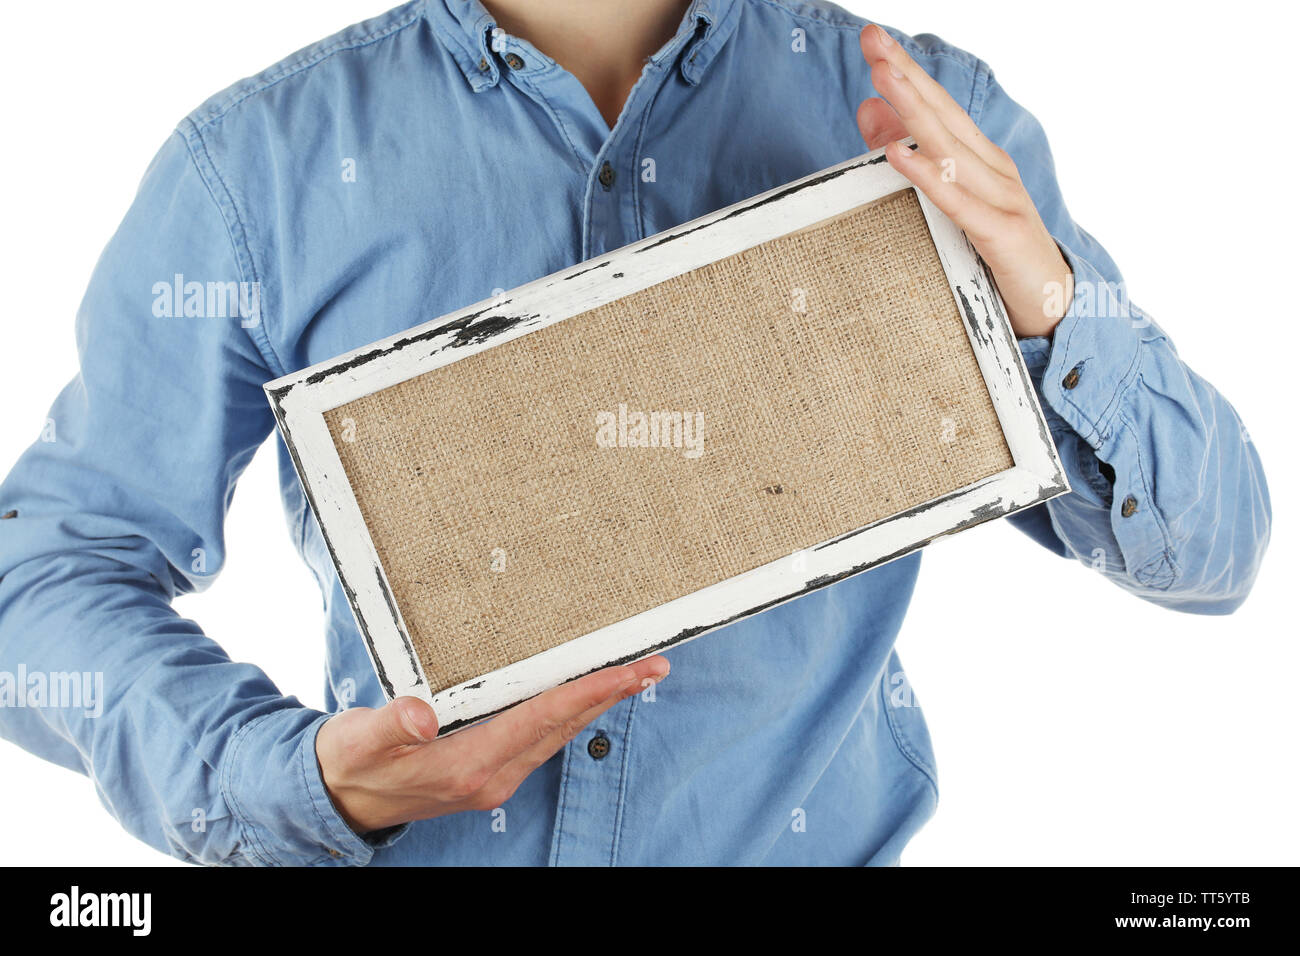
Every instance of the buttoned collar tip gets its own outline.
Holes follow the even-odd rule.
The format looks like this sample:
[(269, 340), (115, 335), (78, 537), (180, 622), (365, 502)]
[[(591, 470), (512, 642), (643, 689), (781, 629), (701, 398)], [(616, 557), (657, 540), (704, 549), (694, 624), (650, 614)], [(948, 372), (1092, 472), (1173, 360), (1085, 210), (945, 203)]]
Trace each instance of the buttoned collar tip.
[(695, 0), (686, 17), (694, 21), (694, 34), (681, 53), (679, 68), (682, 77), (689, 85), (697, 85), (735, 27), (740, 5), (736, 0)]

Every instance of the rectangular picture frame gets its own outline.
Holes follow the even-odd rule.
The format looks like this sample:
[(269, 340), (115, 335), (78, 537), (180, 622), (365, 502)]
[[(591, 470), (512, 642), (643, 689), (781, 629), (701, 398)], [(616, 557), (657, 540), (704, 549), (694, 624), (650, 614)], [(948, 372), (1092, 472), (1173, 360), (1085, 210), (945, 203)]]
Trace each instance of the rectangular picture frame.
[[(876, 150), (847, 161), (334, 358), (267, 383), (264, 389), (387, 698), (414, 695), (434, 706), (442, 735), (464, 728), (547, 689), (600, 668), (645, 657), (908, 554), (939, 537), (1031, 507), (1071, 490), (991, 273), (963, 233)], [(434, 691), (425, 675), (324, 417), (332, 409), (588, 311), (606, 303), (910, 188), (916, 194), (1011, 456), (1014, 466), (927, 502), (653, 608), (452, 687)]]

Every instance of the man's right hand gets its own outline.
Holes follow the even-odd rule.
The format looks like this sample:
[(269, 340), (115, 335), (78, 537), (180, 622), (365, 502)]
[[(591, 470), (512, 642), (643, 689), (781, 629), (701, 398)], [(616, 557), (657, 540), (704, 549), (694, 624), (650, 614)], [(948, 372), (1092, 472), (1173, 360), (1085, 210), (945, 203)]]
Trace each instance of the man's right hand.
[(407, 822), (468, 810), (491, 810), (504, 804), (527, 776), (606, 710), (668, 675), (668, 659), (657, 655), (626, 666), (606, 668), (550, 690), (517, 705), (486, 722), (439, 740), (436, 714), (426, 702), (413, 697), (399, 697), (380, 709), (357, 707), (336, 715), (322, 725), (316, 739), (316, 752), (325, 785), (338, 811), (358, 835)]

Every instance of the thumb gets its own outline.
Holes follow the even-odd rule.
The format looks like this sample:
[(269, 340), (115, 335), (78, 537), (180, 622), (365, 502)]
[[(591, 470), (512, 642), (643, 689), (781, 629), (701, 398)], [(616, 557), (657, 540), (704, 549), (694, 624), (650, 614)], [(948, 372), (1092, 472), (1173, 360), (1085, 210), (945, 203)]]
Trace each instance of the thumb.
[(376, 733), (381, 744), (390, 747), (419, 745), (433, 741), (437, 736), (439, 725), (434, 711), (428, 703), (416, 697), (405, 696), (397, 698), (373, 713), (377, 721)]

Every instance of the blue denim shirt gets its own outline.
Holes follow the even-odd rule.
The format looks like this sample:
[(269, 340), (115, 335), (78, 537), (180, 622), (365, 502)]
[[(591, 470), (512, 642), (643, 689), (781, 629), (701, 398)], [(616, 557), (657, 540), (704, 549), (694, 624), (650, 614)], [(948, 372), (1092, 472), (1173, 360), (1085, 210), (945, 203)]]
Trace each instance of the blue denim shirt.
[[(576, 78), (524, 40), (499, 33), (478, 0), (420, 0), (343, 31), (218, 94), (182, 120), (149, 167), (132, 206), (98, 263), (76, 320), (81, 369), (49, 411), (58, 440), (36, 440), (0, 488), (0, 669), (103, 673), (103, 714), (68, 707), (0, 706), (0, 733), (22, 747), (92, 777), (104, 805), (132, 834), (177, 857), (210, 864), (891, 864), (936, 806), (936, 771), (924, 720), (893, 649), (922, 559), (916, 553), (670, 651), (673, 674), (654, 694), (626, 700), (529, 778), (500, 813), (467, 812), (360, 837), (336, 813), (320, 779), (313, 739), (327, 715), (283, 694), (254, 663), (238, 663), (170, 604), (176, 595), (208, 587), (224, 562), (223, 520), (239, 475), (274, 428), (262, 383), (865, 152), (853, 116), (872, 89), (857, 37), (864, 21), (828, 3), (779, 0), (694, 0), (674, 37), (651, 58), (612, 131)], [(1267, 541), (1271, 513), (1261, 465), (1233, 408), (1180, 360), (1164, 332), (1127, 302), (1115, 263), (1066, 211), (1042, 127), (1001, 88), (986, 63), (932, 35), (894, 35), (1014, 159), (1045, 221), (1074, 271), (1077, 295), (1053, 338), (1022, 342), (1074, 492), (1009, 519), (1050, 552), (1087, 563), (1126, 591), (1178, 611), (1227, 614), (1247, 596)], [(279, 483), (294, 542), (326, 596), (327, 706), (384, 702), (316, 525), (281, 446)], [(246, 294), (235, 318), (212, 301), (211, 284), (242, 283)], [(600, 729), (612, 744), (604, 760), (588, 756), (588, 738)]]

